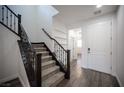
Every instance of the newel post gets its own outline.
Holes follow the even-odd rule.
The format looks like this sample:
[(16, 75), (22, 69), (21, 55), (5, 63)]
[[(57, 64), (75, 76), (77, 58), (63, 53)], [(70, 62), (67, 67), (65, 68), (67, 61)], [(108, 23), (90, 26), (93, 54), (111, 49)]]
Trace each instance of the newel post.
[(67, 50), (67, 71), (65, 77), (66, 79), (70, 79), (70, 50)]
[(41, 77), (42, 73), (41, 68), (42, 70), (41, 66), (42, 62), (41, 56), (42, 58), (42, 54), (37, 54), (36, 67), (36, 83), (37, 87), (41, 87), (42, 85), (42, 81)]

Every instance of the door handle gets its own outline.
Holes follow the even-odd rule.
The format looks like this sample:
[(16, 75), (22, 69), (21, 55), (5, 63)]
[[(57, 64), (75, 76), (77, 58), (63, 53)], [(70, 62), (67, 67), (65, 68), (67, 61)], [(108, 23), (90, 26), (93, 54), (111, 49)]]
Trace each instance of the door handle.
[(88, 48), (88, 53), (90, 53), (90, 48)]

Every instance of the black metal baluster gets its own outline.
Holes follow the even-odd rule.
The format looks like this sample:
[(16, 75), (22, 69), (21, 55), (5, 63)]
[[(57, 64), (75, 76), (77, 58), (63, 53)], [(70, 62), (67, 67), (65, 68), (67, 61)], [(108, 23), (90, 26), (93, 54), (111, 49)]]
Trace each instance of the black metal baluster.
[(4, 24), (4, 6), (2, 6), (2, 21)]
[(61, 58), (62, 60), (61, 60), (63, 64), (63, 50), (61, 47), (62, 51), (61, 49)]
[(61, 61), (61, 47), (58, 48), (60, 48), (59, 53), (60, 51), (60, 63)]
[(65, 66), (65, 51), (63, 51), (63, 62)]
[(55, 57), (56, 55), (56, 44), (54, 40), (54, 47)]
[(12, 12), (10, 12), (10, 27), (12, 30)]
[(56, 42), (57, 50), (57, 58), (59, 61), (59, 48), (57, 43)]
[(56, 47), (55, 45), (56, 51), (56, 56), (58, 59), (57, 51), (58, 51), (57, 47), (57, 43), (55, 42)]
[(53, 45), (54, 45), (54, 54), (56, 52), (55, 47), (55, 41)]
[(63, 48), (62, 50), (62, 64), (63, 62)]
[[(60, 46), (59, 48), (59, 62), (60, 60)], [(59, 45), (58, 44), (58, 46), (59, 46)]]
[(16, 33), (16, 20), (14, 15), (14, 30)]
[(57, 58), (59, 61), (59, 48), (57, 44)]
[(67, 53), (65, 53), (65, 65), (67, 69)]
[(64, 65), (64, 51), (62, 49), (62, 62)]
[(60, 53), (61, 51), (61, 63), (62, 61), (62, 47)]
[(64, 56), (63, 57), (64, 61), (63, 62), (65, 66), (65, 52), (64, 50), (63, 53)]
[(6, 24), (8, 27), (8, 10), (7, 8), (6, 17)]

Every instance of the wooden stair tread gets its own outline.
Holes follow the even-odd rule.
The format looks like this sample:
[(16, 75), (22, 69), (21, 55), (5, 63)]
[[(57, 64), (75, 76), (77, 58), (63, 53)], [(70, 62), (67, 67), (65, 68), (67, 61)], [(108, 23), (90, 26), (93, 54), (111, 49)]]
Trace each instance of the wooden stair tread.
[(44, 76), (53, 72), (54, 72), (54, 71), (59, 69), (59, 66), (54, 66), (52, 67), (51, 67), (42, 71), (42, 77), (44, 77)]
[(42, 59), (53, 57), (51, 56), (43, 56)]
[(52, 61), (44, 62), (43, 61), (42, 66), (45, 66), (56, 62), (54, 60), (50, 60)]
[(49, 55), (49, 52), (47, 51), (39, 51), (35, 53), (38, 54), (43, 54), (48, 53)]
[(47, 49), (44, 47), (36, 47), (33, 49)]
[(42, 69), (41, 67), (42, 71), (42, 75), (41, 73), (42, 81), (42, 86), (45, 87), (49, 87), (58, 85), (65, 77), (63, 76), (66, 74), (60, 71), (60, 67), (56, 65), (56, 61), (55, 61), (50, 53), (49, 48), (48, 50), (46, 46), (42, 44), (43, 45), (37, 44), (35, 45), (33, 45), (36, 52), (36, 54), (42, 54), (42, 58), (41, 56), (42, 62)]
[(63, 72), (59, 72), (54, 75), (43, 81), (43, 82), (42, 86), (45, 87), (56, 86), (59, 82), (60, 84), (60, 80), (61, 82), (64, 78), (64, 73)]

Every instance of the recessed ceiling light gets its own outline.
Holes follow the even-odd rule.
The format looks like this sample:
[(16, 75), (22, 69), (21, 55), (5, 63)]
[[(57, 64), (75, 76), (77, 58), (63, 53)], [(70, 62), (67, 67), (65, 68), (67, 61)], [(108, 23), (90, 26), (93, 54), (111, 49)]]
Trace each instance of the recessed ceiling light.
[(95, 7), (99, 8), (103, 6), (102, 5), (98, 5)]

